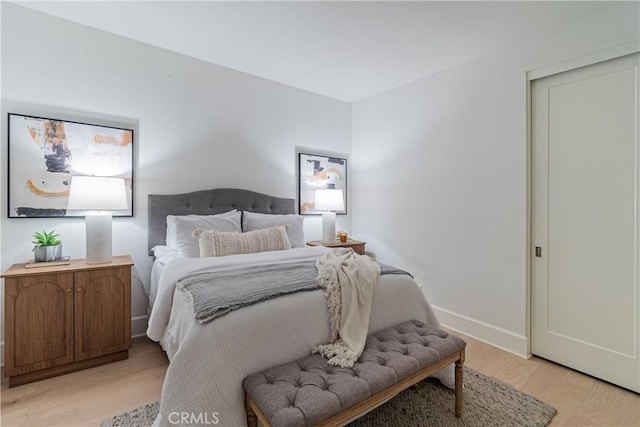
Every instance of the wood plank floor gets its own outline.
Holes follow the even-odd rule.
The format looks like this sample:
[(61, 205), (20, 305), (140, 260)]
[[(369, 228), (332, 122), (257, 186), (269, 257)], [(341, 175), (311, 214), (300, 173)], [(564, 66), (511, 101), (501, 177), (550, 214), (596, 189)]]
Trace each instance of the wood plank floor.
[[(98, 426), (102, 420), (159, 399), (164, 376), (168, 362), (160, 346), (145, 339), (135, 339), (128, 360), (118, 362), (9, 389), (3, 383), (1, 391), (1, 426)], [(473, 339), (462, 336), (468, 343), (466, 359), (466, 365), (487, 375), (495, 377), (556, 407), (559, 411), (550, 426), (621, 426), (640, 427), (640, 395), (631, 392), (538, 358), (526, 360)]]

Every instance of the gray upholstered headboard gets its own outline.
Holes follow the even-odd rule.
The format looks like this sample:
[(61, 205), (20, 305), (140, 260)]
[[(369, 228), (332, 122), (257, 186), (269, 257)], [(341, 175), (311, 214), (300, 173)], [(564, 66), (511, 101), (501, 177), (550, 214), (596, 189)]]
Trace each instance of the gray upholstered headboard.
[(212, 189), (180, 194), (166, 195), (148, 194), (148, 245), (149, 255), (153, 255), (150, 249), (157, 245), (164, 245), (166, 237), (166, 215), (183, 215), (192, 214), (207, 215), (223, 213), (233, 209), (260, 213), (283, 214), (295, 213), (295, 200), (275, 197), (243, 189)]

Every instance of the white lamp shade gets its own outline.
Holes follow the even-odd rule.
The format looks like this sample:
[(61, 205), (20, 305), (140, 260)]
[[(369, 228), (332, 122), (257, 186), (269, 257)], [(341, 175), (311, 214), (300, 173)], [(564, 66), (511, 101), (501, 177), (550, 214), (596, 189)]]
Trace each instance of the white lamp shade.
[(321, 211), (340, 211), (344, 210), (344, 202), (343, 191), (340, 189), (322, 189), (320, 190), (316, 190), (315, 195), (315, 200), (314, 209)]
[(124, 210), (128, 209), (127, 195), (124, 178), (85, 176), (73, 176), (71, 183), (67, 209), (73, 210), (80, 210), (103, 211)]

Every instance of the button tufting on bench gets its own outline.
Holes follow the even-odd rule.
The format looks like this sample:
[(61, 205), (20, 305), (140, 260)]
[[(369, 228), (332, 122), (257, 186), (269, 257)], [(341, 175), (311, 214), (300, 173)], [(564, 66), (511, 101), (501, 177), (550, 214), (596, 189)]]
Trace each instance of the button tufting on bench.
[[(329, 365), (326, 360), (316, 353), (299, 360), (272, 368), (245, 378), (244, 385), (251, 407), (261, 413), (272, 426), (311, 426), (340, 415), (344, 411), (363, 401), (372, 399), (400, 382), (427, 371), (432, 366), (447, 359), (447, 364), (453, 363), (455, 357), (460, 363), (460, 373), (465, 343), (461, 339), (417, 321), (410, 321), (381, 331), (368, 337), (363, 353), (353, 368), (342, 368)], [(456, 403), (456, 415), (460, 412)], [(254, 414), (249, 412), (248, 419)]]

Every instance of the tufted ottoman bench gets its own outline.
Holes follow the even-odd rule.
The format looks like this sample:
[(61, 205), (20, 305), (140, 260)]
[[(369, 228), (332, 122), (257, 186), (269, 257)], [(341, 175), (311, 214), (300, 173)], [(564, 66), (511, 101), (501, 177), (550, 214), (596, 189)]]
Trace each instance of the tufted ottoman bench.
[(461, 339), (415, 320), (402, 323), (369, 336), (362, 354), (351, 369), (328, 365), (327, 360), (316, 354), (251, 375), (244, 380), (248, 426), (255, 427), (258, 419), (264, 426), (283, 427), (306, 426), (334, 426), (344, 424), (357, 418), (406, 389), (450, 364), (455, 362), (455, 416), (460, 417), (462, 409), (462, 368), (466, 343)]

